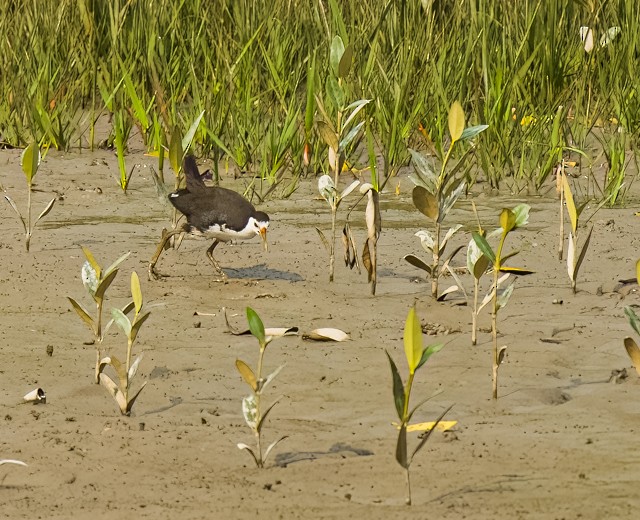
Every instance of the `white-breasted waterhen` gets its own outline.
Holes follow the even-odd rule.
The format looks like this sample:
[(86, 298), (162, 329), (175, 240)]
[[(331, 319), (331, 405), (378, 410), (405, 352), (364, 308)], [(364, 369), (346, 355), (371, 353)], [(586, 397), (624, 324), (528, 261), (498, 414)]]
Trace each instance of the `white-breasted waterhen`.
[(212, 255), (219, 242), (235, 240), (247, 240), (260, 235), (267, 251), (266, 235), (269, 224), (269, 217), (266, 213), (256, 210), (252, 204), (235, 191), (226, 188), (206, 186), (200, 174), (193, 154), (184, 158), (183, 166), (186, 182), (186, 188), (170, 193), (167, 198), (175, 208), (186, 216), (187, 222), (164, 235), (149, 265), (149, 277), (157, 278), (155, 266), (167, 243), (173, 236), (183, 233), (206, 238), (213, 238), (213, 242), (206, 252), (207, 256), (218, 274), (226, 281), (226, 275)]

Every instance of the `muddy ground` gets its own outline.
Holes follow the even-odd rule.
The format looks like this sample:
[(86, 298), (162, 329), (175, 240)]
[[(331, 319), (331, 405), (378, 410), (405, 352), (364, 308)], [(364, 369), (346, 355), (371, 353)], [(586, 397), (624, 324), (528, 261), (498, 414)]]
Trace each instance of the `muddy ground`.
[[(500, 314), (500, 342), (509, 348), (500, 376), (500, 399), (491, 400), (490, 315), (482, 313), (478, 346), (470, 345), (470, 309), (460, 301), (433, 303), (423, 274), (401, 259), (407, 252), (427, 257), (414, 233), (427, 223), (411, 204), (410, 181), (401, 174), (399, 196), (391, 189), (382, 196), (383, 231), (379, 243), (379, 279), (377, 295), (371, 298), (365, 276), (337, 264), (335, 284), (328, 284), (328, 259), (313, 227), (330, 228), (327, 203), (316, 199), (315, 181), (307, 180), (289, 199), (271, 200), (259, 206), (272, 216), (267, 254), (256, 241), (218, 247), (215, 255), (230, 276), (228, 285), (217, 283), (205, 255), (207, 242), (186, 239), (178, 251), (168, 250), (157, 265), (162, 279), (149, 283), (145, 270), (170, 213), (159, 201), (146, 166), (135, 173), (126, 197), (116, 183), (117, 161), (110, 151), (47, 155), (37, 176), (33, 202), (36, 215), (53, 196), (60, 200), (35, 230), (29, 254), (25, 251), (21, 225), (5, 200), (0, 206), (3, 228), (0, 238), (0, 458), (22, 459), (29, 467), (0, 466), (0, 499), (4, 518), (117, 518), (132, 514), (139, 518), (367, 518), (574, 519), (635, 518), (639, 507), (640, 459), (637, 448), (640, 425), (640, 380), (623, 349), (623, 337), (633, 335), (622, 310), (640, 301), (634, 287), (616, 288), (618, 279), (633, 278), (640, 249), (640, 218), (634, 216), (635, 206), (600, 210), (592, 220), (595, 229), (574, 296), (563, 264), (557, 260), (558, 208), (553, 189), (544, 196), (487, 195), (478, 184), (475, 194), (457, 204), (446, 222), (475, 226), (470, 200), (475, 200), (484, 226), (494, 228), (500, 208), (526, 200), (531, 206), (530, 223), (507, 240), (523, 252), (511, 263), (537, 270), (535, 275), (519, 279), (509, 305)], [(136, 352), (145, 351), (137, 381), (149, 380), (130, 417), (121, 417), (106, 389), (93, 383), (94, 348), (89, 330), (70, 307), (67, 295), (91, 305), (80, 279), (83, 244), (104, 265), (131, 251), (109, 293), (108, 307), (126, 304), (130, 271), (137, 270), (151, 316), (140, 332)], [(435, 433), (412, 465), (414, 504), (410, 512), (404, 504), (404, 474), (394, 458), (395, 434), (390, 372), (383, 348), (388, 349), (406, 375), (401, 334), (407, 313), (414, 300), (423, 323), (439, 333), (423, 339), (447, 344), (418, 374), (413, 392), (416, 398), (442, 391), (416, 414), (416, 421), (432, 420), (453, 403), (448, 419), (459, 421), (450, 433)], [(337, 327), (352, 334), (345, 343), (314, 343), (297, 336), (275, 340), (266, 351), (266, 370), (286, 365), (267, 393), (267, 398), (281, 398), (263, 431), (267, 442), (287, 434), (264, 470), (255, 469), (248, 454), (237, 449), (237, 442), (254, 442), (241, 414), (241, 400), (248, 390), (234, 368), (236, 357), (256, 365), (258, 349), (253, 337), (229, 335), (221, 309), (226, 308), (234, 326), (245, 326), (245, 307), (254, 307), (268, 326), (298, 326), (302, 332), (319, 327)], [(22, 209), (27, 199), (18, 150), (0, 152), (0, 183)], [(106, 349), (123, 357), (127, 342), (114, 327), (103, 342)], [(22, 404), (22, 396), (38, 386), (46, 390), (47, 404)], [(364, 235), (361, 209), (351, 217), (360, 245)], [(139, 153), (128, 156), (128, 162), (153, 165), (155, 160)], [(223, 185), (240, 191), (247, 181), (224, 178)], [(467, 244), (469, 232), (454, 236), (453, 244)], [(470, 291), (469, 275), (462, 278)]]

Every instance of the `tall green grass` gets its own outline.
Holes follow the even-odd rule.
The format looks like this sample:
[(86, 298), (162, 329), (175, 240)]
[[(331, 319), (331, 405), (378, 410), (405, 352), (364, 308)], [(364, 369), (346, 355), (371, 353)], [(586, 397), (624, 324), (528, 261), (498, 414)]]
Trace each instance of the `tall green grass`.
[[(461, 100), (471, 124), (489, 123), (489, 130), (479, 137), (473, 155), (477, 168), (468, 169), (471, 182), (478, 173), (494, 187), (507, 183), (543, 189), (558, 157), (571, 156), (573, 148), (612, 163), (606, 179), (597, 179), (604, 190), (621, 185), (630, 159), (620, 159), (619, 147), (635, 158), (640, 130), (640, 3), (629, 0), (514, 0), (510, 3), (497, 0), (383, 0), (375, 3), (352, 0), (110, 0), (62, 0), (56, 2), (28, 1), (0, 1), (0, 144), (19, 147), (32, 140), (64, 150), (96, 147), (95, 122), (104, 115), (119, 121), (124, 139), (138, 133), (149, 150), (158, 150), (175, 130), (184, 132), (203, 109), (206, 113), (194, 140), (201, 154), (213, 157), (215, 166), (229, 163), (273, 186), (286, 177), (294, 179), (301, 173), (309, 89), (324, 98), (330, 42), (336, 34), (354, 48), (354, 62), (349, 79), (349, 98), (374, 100), (367, 108), (367, 139), (360, 144), (381, 159), (377, 168), (383, 183), (408, 161), (407, 147), (426, 147), (438, 156), (446, 146), (446, 113), (453, 100)], [(310, 171), (326, 170), (326, 147), (313, 131), (308, 137), (314, 159)], [(581, 25), (594, 28), (595, 49), (587, 54), (578, 35)], [(600, 37), (614, 25), (622, 30), (608, 46), (599, 46)], [(555, 135), (553, 122), (560, 106), (562, 116)], [(114, 147), (114, 129), (103, 144)], [(361, 168), (369, 162), (363, 152)]]

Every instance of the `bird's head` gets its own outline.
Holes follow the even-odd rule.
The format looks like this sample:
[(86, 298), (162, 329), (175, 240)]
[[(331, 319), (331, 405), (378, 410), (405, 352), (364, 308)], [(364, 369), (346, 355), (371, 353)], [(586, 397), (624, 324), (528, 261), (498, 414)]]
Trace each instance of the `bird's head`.
[(253, 224), (255, 228), (256, 235), (260, 236), (262, 240), (264, 245), (265, 251), (268, 251), (267, 234), (267, 230), (270, 221), (269, 217), (265, 212), (257, 211), (253, 217)]

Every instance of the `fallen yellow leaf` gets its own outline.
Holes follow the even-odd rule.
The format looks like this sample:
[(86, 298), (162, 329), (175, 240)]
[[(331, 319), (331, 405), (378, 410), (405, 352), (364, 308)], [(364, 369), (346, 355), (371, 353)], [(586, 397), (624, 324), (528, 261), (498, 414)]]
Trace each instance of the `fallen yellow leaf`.
[[(430, 422), (416, 423), (417, 424), (408, 425), (407, 432), (424, 431), (430, 431), (435, 426), (435, 420)], [(458, 421), (440, 421), (438, 424), (436, 429), (443, 432), (448, 431), (456, 425)], [(399, 424), (395, 422), (391, 423), (398, 429), (401, 428)]]

